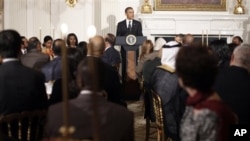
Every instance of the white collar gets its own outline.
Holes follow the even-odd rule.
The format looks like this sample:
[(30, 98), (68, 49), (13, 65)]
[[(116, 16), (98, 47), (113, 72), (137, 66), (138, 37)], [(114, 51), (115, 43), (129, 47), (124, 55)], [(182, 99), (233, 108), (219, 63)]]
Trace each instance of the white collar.
[(110, 48), (112, 47), (110, 46), (106, 48), (105, 47), (105, 51), (109, 49)]
[(85, 95), (90, 94), (93, 92), (89, 90), (81, 90), (80, 93), (81, 95)]
[(12, 61), (18, 61), (18, 59), (16, 58), (6, 58), (1, 61), (4, 63)]

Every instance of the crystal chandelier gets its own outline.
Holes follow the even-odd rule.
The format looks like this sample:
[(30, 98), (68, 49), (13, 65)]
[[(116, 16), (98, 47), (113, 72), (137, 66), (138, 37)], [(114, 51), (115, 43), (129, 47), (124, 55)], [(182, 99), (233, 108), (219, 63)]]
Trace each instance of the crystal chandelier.
[(67, 0), (65, 1), (68, 6), (70, 7), (74, 7), (76, 4), (78, 0)]

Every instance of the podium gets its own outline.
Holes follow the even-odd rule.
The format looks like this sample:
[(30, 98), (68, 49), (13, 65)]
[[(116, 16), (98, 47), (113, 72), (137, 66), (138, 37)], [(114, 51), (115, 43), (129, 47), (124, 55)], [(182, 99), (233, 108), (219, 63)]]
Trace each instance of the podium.
[(139, 100), (141, 92), (140, 89), (140, 85), (137, 78), (135, 70), (136, 64), (137, 66), (137, 61), (139, 54), (139, 47), (147, 38), (144, 36), (136, 36), (129, 34), (131, 35), (123, 36), (117, 36), (116, 38), (115, 45), (117, 45), (121, 46), (122, 67), (122, 98), (125, 100)]

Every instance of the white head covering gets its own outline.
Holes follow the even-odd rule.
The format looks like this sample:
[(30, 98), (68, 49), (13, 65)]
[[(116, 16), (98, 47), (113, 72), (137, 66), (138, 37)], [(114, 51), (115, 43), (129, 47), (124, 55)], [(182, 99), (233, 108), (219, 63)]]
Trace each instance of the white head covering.
[[(172, 68), (175, 69), (175, 66), (176, 56), (180, 48), (178, 47), (173, 47), (171, 48), (163, 48), (162, 51), (162, 56), (161, 61), (162, 65), (167, 65)], [(179, 44), (179, 43), (175, 41), (171, 41), (166, 44), (166, 45), (172, 47), (170, 46), (175, 46)]]
[(155, 42), (154, 51), (157, 51), (161, 49), (163, 45), (167, 43), (166, 40), (160, 37), (161, 38), (157, 38), (157, 40)]

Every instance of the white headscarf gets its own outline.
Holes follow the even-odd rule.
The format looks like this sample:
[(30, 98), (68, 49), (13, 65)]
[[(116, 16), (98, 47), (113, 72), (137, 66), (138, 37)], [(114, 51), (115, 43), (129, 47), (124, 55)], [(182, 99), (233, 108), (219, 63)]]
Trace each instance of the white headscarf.
[[(161, 61), (162, 65), (166, 65), (172, 68), (173, 69), (175, 69), (175, 66), (176, 56), (180, 48), (180, 47), (164, 48), (163, 46), (162, 52), (162, 56)], [(175, 46), (179, 44), (179, 43), (175, 41), (171, 41), (166, 44), (166, 45), (172, 47), (170, 46)]]
[(163, 45), (167, 43), (166, 40), (160, 37), (161, 38), (158, 38), (155, 42), (154, 51), (159, 51), (162, 47)]

